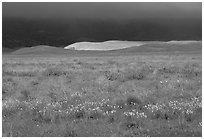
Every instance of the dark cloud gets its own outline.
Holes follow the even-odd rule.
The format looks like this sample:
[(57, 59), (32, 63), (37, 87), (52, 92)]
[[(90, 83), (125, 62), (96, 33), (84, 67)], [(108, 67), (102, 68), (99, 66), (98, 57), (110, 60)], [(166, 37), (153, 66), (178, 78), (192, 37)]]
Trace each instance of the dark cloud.
[(33, 19), (40, 18), (75, 18), (108, 19), (106, 18), (119, 19), (152, 18), (201, 18), (202, 12), (202, 3), (182, 3), (176, 3), (178, 2), (170, 3), (165, 2), (161, 3), (157, 2), (151, 3), (131, 2), (133, 3), (123, 2), (104, 3), (98, 2), (92, 3), (88, 2), (84, 3), (80, 2), (76, 3), (66, 2), (67, 3), (57, 2), (42, 3), (36, 2), (30, 2), (24, 3), (20, 2), (14, 3), (16, 2), (10, 3), (12, 2), (6, 3), (4, 2), (2, 7), (3, 13), (2, 11), (3, 16), (16, 17), (35, 18)]
[(80, 41), (96, 41), (119, 40), (130, 40), (134, 41), (147, 40), (159, 40), (163, 41), (172, 40), (202, 40), (202, 3), (157, 3), (159, 2), (151, 3), (125, 3), (127, 2), (119, 3), (70, 3), (66, 3), (3, 3), (2, 34), (2, 46), (9, 48), (28, 47), (43, 44), (62, 47), (66, 46), (69, 44)]

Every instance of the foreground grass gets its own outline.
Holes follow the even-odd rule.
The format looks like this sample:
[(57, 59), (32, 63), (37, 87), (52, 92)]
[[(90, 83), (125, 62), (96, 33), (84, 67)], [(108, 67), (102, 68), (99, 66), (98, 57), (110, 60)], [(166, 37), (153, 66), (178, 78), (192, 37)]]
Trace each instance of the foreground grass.
[(140, 56), (94, 57), (77, 57), (73, 58), (69, 57), (15, 57), (7, 56), (3, 57), (3, 64), (2, 70), (3, 74), (2, 91), (2, 130), (3, 136), (102, 136), (175, 136), (202, 136), (202, 59), (201, 55), (171, 55), (167, 56), (161, 55), (138, 55)]

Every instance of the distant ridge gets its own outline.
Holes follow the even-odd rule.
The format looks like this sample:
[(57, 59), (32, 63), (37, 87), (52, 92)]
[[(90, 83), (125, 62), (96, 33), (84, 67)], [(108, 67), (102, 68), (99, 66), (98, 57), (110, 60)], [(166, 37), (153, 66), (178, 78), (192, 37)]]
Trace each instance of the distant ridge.
[(62, 48), (52, 46), (42, 45), (37, 45), (39, 46), (28, 47), (19, 49), (11, 53), (14, 54), (20, 55), (23, 54), (27, 54), (31, 55), (34, 54), (32, 55), (41, 54), (62, 54), (67, 52)]
[(14, 50), (6, 47), (2, 47), (2, 53), (8, 53), (14, 51), (16, 50)]
[(202, 41), (170, 41), (166, 42), (156, 41), (135, 41), (137, 42), (131, 41), (107, 41), (105, 42), (85, 42), (75, 43), (64, 48), (55, 47), (53, 46), (41, 45), (30, 47), (22, 48), (12, 52), (11, 52), (7, 54), (18, 55), (71, 55), (75, 54), (84, 55), (90, 55), (99, 54), (100, 52), (101, 55), (109, 53), (121, 54), (122, 53), (129, 53), (150, 52), (200, 52), (202, 53)]
[(104, 51), (113, 50), (122, 49), (134, 46), (140, 46), (146, 43), (142, 41), (126, 41), (110, 40), (112, 41), (98, 42), (78, 42), (65, 47), (64, 49), (68, 49), (81, 50), (93, 50)]
[[(121, 50), (123, 52), (189, 52), (198, 51), (202, 52), (202, 42), (200, 41), (170, 41), (166, 42), (161, 42), (147, 43), (138, 47), (131, 47)], [(120, 51), (119, 49), (118, 51)]]
[[(191, 49), (191, 45), (202, 46), (202, 42), (200, 41), (189, 40), (187, 41), (176, 41), (176, 40), (164, 42), (160, 41), (119, 41), (111, 40), (113, 41), (97, 42), (78, 42), (65, 47), (64, 49), (81, 50), (89, 50), (102, 51), (117, 50), (130, 48), (131, 49), (136, 49), (140, 50), (144, 48), (142, 47), (145, 47), (144, 52), (146, 48), (149, 47), (148, 51), (154, 50), (165, 49), (163, 50), (170, 49), (180, 49), (180, 47), (186, 47), (182, 49)], [(198, 49), (193, 47), (192, 47), (192, 49)], [(168, 47), (173, 47), (171, 48), (166, 48)], [(150, 48), (151, 46), (151, 50)], [(176, 48), (173, 48), (174, 47)]]

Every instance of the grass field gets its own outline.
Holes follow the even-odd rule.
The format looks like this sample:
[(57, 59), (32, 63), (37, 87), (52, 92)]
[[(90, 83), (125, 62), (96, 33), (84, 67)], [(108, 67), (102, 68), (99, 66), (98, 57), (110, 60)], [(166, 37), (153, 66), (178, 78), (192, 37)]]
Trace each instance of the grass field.
[(141, 137), (196, 136), (202, 137), (202, 54), (177, 54), (173, 55), (151, 54), (146, 55), (114, 56), (85, 56), (81, 57), (71, 56), (13, 56), (3, 55), (2, 73), (2, 132), (3, 136), (48, 136), (59, 136), (63, 137), (70, 136), (137, 136)]

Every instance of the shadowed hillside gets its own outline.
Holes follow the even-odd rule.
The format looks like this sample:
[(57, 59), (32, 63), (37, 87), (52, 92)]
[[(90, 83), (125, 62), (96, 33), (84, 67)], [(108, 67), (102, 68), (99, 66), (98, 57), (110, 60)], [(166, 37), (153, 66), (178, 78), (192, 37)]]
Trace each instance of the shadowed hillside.
[(20, 54), (18, 55), (25, 54), (31, 54), (35, 55), (42, 54), (65, 54), (67, 53), (65, 52), (69, 50), (65, 50), (63, 48), (59, 48), (51, 46), (42, 45), (38, 45), (40, 46), (36, 46), (27, 48), (22, 48), (17, 50), (11, 53), (14, 54)]

